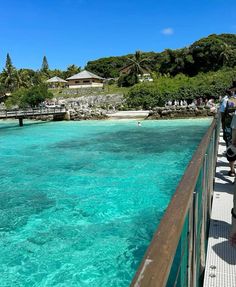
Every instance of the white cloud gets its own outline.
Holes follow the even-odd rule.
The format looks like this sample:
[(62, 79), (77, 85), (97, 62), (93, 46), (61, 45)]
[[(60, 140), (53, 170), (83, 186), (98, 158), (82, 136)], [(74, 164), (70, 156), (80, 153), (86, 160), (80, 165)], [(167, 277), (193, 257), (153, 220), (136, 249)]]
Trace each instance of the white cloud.
[(164, 29), (160, 32), (164, 35), (173, 35), (174, 33), (174, 29), (172, 28), (166, 28)]

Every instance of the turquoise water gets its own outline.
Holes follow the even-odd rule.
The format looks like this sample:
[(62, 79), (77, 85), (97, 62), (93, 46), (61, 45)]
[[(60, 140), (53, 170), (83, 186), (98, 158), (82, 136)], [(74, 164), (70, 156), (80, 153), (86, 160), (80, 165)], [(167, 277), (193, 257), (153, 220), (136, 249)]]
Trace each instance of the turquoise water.
[(142, 122), (142, 127), (138, 127), (136, 121), (94, 121), (72, 122), (26, 123), (23, 128), (18, 127), (16, 122), (0, 122), (0, 286), (38, 287), (103, 286), (128, 286), (137, 268), (168, 203), (193, 153), (211, 121), (210, 119), (201, 120), (148, 121)]

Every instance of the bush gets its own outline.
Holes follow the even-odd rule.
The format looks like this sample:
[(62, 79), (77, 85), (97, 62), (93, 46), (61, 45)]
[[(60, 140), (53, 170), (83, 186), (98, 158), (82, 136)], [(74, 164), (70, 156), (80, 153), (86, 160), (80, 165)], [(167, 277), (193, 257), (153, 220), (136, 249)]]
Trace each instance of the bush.
[(7, 106), (17, 105), (21, 108), (32, 107), (37, 107), (41, 103), (47, 99), (51, 99), (53, 96), (52, 92), (48, 92), (47, 86), (43, 85), (38, 85), (40, 86), (35, 86), (28, 89), (22, 88), (18, 89), (15, 93), (13, 93), (11, 98), (6, 102)]
[(142, 84), (139, 84), (133, 87), (128, 94), (126, 101), (129, 108), (138, 108), (149, 109), (155, 106), (163, 106), (165, 101), (164, 100), (160, 92), (155, 87), (155, 85), (146, 83)]
[(152, 83), (140, 83), (131, 88), (128, 93), (126, 97), (126, 101), (129, 107), (130, 108), (134, 108), (141, 107), (144, 109), (148, 109), (152, 108), (156, 106), (164, 106), (165, 102), (169, 100), (191, 100), (199, 98), (207, 99), (212, 98), (216, 99), (220, 96), (224, 95), (226, 89), (230, 87), (233, 81), (236, 77), (236, 68), (232, 69), (226, 69), (215, 72), (201, 73), (194, 77), (189, 77), (185, 75), (181, 74), (174, 77), (168, 77), (162, 76), (158, 78)]

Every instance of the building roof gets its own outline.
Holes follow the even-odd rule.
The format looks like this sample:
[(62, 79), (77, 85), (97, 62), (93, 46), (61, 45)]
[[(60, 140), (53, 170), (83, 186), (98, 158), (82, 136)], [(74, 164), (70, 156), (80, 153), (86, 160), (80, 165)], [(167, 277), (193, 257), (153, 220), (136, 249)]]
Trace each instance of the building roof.
[(71, 80), (86, 79), (99, 79), (103, 80), (103, 78), (92, 73), (88, 71), (85, 70), (68, 78), (67, 79), (67, 80)]
[(59, 77), (55, 76), (51, 78), (46, 81), (48, 83), (67, 83), (67, 81)]

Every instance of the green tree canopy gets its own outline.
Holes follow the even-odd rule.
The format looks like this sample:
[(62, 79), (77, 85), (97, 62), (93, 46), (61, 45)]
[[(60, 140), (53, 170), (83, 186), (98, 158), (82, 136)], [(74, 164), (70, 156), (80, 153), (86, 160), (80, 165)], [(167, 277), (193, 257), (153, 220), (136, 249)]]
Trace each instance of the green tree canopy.
[(37, 85), (39, 86), (34, 86), (28, 89), (24, 88), (21, 88), (17, 90), (17, 91), (13, 93), (9, 100), (7, 100), (7, 106), (12, 106), (16, 105), (20, 107), (21, 108), (34, 107), (38, 107), (40, 103), (44, 102), (47, 99), (51, 99), (54, 95), (50, 92), (49, 92), (46, 85)]
[[(142, 53), (142, 58), (149, 58), (148, 66), (150, 70), (163, 74), (169, 74), (173, 76), (177, 75), (179, 73), (183, 73), (190, 76), (194, 76), (200, 72), (216, 71), (224, 67), (234, 67), (236, 64), (236, 34), (225, 34), (217, 35), (213, 34), (205, 38), (198, 40), (188, 47), (183, 49), (173, 50), (168, 49), (161, 53), (149, 52)], [(88, 62), (86, 69), (105, 78), (118, 77), (122, 68), (131, 65), (130, 59), (134, 57), (130, 55), (116, 57), (102, 58), (97, 60)]]
[(68, 69), (62, 74), (64, 74), (64, 78), (66, 79), (80, 72), (81, 70), (81, 68), (73, 64), (74, 65), (70, 65), (66, 68)]
[(223, 69), (216, 72), (200, 73), (194, 77), (190, 77), (183, 74), (179, 74), (174, 77), (161, 76), (156, 79), (153, 83), (140, 83), (131, 88), (128, 93), (126, 100), (129, 108), (136, 108), (149, 109), (158, 106), (163, 106), (166, 101), (171, 100), (191, 100), (199, 98), (216, 98), (216, 99), (225, 94), (226, 89), (230, 87), (236, 78), (236, 68), (232, 69), (226, 68), (228, 69)]

